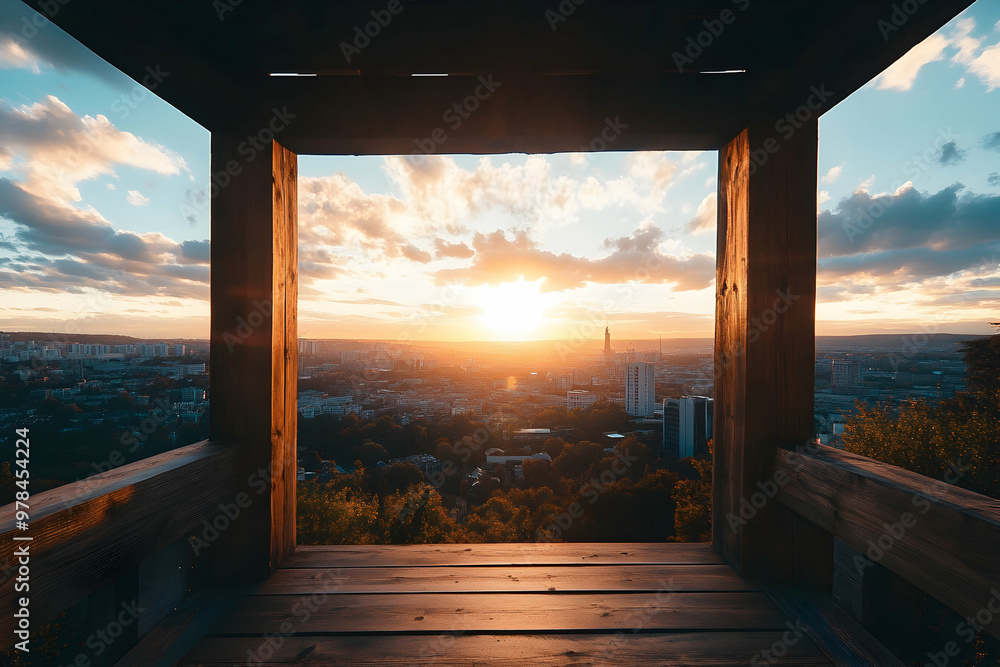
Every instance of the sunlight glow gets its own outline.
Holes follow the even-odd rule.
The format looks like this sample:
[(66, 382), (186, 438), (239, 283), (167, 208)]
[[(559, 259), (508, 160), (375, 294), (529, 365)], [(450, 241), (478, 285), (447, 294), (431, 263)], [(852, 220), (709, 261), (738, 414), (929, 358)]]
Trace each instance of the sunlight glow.
[(527, 282), (521, 279), (512, 283), (504, 283), (494, 286), (485, 285), (479, 288), (477, 302), (482, 311), (481, 321), (488, 331), (490, 336), (497, 340), (528, 340), (538, 332), (544, 320), (546, 308), (546, 300), (540, 292), (539, 287), (541, 281)]

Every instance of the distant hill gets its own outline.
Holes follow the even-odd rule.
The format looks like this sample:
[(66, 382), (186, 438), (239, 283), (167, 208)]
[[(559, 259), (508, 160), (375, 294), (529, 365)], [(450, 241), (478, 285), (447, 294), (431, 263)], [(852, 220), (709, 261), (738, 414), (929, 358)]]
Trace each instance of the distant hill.
[(3, 332), (9, 334), (11, 342), (23, 342), (27, 341), (46, 342), (59, 342), (89, 344), (104, 344), (113, 345), (136, 344), (152, 342), (197, 342), (204, 343), (209, 341), (201, 339), (167, 338), (139, 338), (116, 334), (94, 334), (47, 332)]

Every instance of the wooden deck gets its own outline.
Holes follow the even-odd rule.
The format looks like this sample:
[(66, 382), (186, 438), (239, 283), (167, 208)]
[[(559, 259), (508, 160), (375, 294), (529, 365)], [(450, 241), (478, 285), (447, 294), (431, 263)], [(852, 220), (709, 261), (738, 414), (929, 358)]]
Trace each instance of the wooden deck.
[(757, 586), (734, 573), (706, 544), (493, 544), (459, 545), (300, 547), (278, 572), (256, 588), (206, 634), (179, 664), (189, 667), (219, 665), (530, 665), (748, 665), (756, 655), (762, 665), (781, 656), (774, 665), (832, 665), (808, 638), (788, 631), (794, 625)]

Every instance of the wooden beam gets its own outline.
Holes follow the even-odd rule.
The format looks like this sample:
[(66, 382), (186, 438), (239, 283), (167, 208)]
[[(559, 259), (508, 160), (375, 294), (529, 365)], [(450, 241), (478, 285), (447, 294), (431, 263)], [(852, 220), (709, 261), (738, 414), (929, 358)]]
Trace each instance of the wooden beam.
[(794, 575), (791, 514), (772, 499), (779, 480), (773, 480), (774, 443), (800, 443), (812, 436), (816, 247), (817, 123), (812, 119), (789, 136), (776, 135), (768, 125), (748, 127), (720, 151), (718, 216), (713, 495), (713, 547), (743, 575), (791, 580)]
[(778, 489), (778, 501), (838, 537), (865, 556), (853, 566), (866, 570), (868, 562), (883, 565), (963, 616), (989, 618), (989, 622), (980, 621), (993, 636), (1000, 636), (1000, 562), (995, 555), (1000, 553), (1000, 501), (867, 458), (822, 446), (814, 455), (779, 449), (775, 461), (775, 471), (786, 475), (789, 481)]
[(791, 33), (796, 56), (792, 67), (757, 68), (751, 75), (751, 105), (776, 102), (782, 107), (795, 108), (807, 101), (814, 87), (830, 91), (819, 113), (827, 111), (882, 72), (972, 4), (974, 0), (916, 0), (906, 3), (894, 0), (839, 4), (814, 31)]
[(897, 657), (884, 646), (869, 632), (846, 612), (840, 608), (826, 595), (817, 591), (796, 586), (778, 585), (765, 588), (765, 592), (778, 607), (792, 622), (805, 627), (807, 636), (837, 665), (877, 665), (881, 667), (904, 667)]
[(278, 110), (292, 116), (279, 140), (299, 154), (421, 154), (536, 152), (615, 150), (660, 150), (715, 149), (745, 123), (745, 78), (744, 74), (664, 76), (614, 75), (546, 76), (504, 76), (489, 74), (425, 78), (362, 76), (272, 78), (267, 82), (263, 116)]
[[(30, 530), (30, 594), (32, 626), (38, 627), (106, 585), (114, 587), (115, 580), (175, 540), (187, 538), (201, 522), (219, 513), (219, 499), (235, 493), (237, 449), (205, 441), (164, 453), (33, 496)], [(0, 585), (0, 609), (11, 611), (0, 618), (0, 648), (13, 644), (13, 601), (21, 595), (14, 590), (14, 577)], [(24, 535), (14, 527), (13, 505), (8, 505), (0, 529), (0, 562), (15, 562), (14, 550), (23, 543), (13, 541), (14, 535)]]
[[(264, 129), (245, 129), (224, 135), (214, 133), (212, 139), (212, 173), (211, 388), (210, 427), (213, 438), (244, 443), (242, 470), (248, 485), (260, 483), (267, 486), (226, 534), (218, 575), (223, 578), (251, 579), (265, 576), (295, 549), (295, 518), (297, 331), (297, 156), (270, 138)], [(269, 139), (256, 144), (249, 137)]]

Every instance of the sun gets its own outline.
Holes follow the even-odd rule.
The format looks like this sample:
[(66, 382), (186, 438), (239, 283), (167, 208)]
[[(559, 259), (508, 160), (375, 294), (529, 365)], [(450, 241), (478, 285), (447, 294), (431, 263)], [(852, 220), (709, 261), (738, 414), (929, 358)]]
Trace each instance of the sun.
[(488, 330), (491, 337), (497, 340), (527, 340), (539, 331), (545, 317), (546, 301), (539, 288), (540, 281), (530, 283), (520, 279), (515, 282), (481, 287), (478, 295), (478, 304), (482, 311), (481, 321)]

